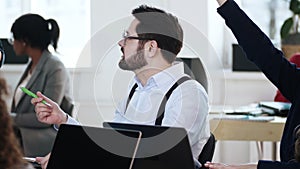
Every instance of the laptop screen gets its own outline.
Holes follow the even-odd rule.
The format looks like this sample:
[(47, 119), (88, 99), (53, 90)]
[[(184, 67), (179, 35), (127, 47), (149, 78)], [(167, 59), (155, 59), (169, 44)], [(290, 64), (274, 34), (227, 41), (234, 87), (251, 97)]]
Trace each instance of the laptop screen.
[(86, 168), (94, 168), (109, 169), (113, 168), (124, 169), (131, 169), (133, 162), (141, 136), (141, 132), (137, 131), (127, 130), (116, 130), (105, 128), (72, 125), (62, 124), (59, 128), (49, 160), (47, 167), (47, 169), (58, 169), (63, 168), (63, 169)]
[(112, 122), (104, 122), (103, 127), (118, 129), (123, 129), (138, 130), (142, 132), (142, 138), (139, 145), (135, 158), (133, 168), (136, 169), (142, 168), (145, 169), (183, 169), (181, 168), (190, 169), (195, 169), (195, 165), (189, 141), (186, 130), (183, 128), (176, 127), (156, 126), (150, 125), (132, 124)]

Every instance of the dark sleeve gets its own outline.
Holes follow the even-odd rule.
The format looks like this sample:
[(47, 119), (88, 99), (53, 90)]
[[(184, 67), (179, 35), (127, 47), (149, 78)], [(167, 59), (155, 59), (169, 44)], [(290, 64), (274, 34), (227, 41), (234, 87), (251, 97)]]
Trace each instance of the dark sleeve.
[(258, 163), (257, 169), (300, 169), (300, 163), (294, 162), (289, 162), (291, 163), (286, 162), (270, 161), (260, 160)]
[(239, 44), (245, 52), (248, 58), (256, 64), (262, 71), (266, 76), (281, 92), (286, 98), (292, 102), (297, 96), (299, 92), (296, 92), (299, 85), (300, 87), (300, 71), (297, 70), (296, 65), (290, 64), (290, 62), (284, 57), (282, 52), (276, 48), (274, 46), (271, 41), (264, 33), (246, 14), (233, 0), (227, 0), (222, 6), (218, 8), (218, 12), (225, 20), (226, 25), (229, 27), (236, 38)]
[(5, 58), (5, 54), (3, 46), (1, 40), (0, 41), (0, 51), (2, 55), (0, 62), (0, 69), (4, 63)]

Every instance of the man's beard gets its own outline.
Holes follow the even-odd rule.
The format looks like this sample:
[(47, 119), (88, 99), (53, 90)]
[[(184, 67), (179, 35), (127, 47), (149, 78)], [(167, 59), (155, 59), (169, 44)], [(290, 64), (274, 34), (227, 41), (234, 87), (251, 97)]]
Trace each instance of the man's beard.
[(126, 70), (133, 71), (141, 68), (147, 65), (147, 62), (145, 58), (143, 50), (138, 50), (138, 52), (126, 60), (125, 61), (125, 57), (122, 58), (119, 62), (119, 67), (124, 70)]

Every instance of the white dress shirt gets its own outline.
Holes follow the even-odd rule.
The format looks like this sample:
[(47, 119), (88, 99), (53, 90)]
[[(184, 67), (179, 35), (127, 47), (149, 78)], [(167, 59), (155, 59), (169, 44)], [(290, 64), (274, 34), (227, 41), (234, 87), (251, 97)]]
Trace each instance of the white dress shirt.
[(26, 86), (32, 75), (33, 74), (29, 73), (28, 74), (24, 80), (19, 84), (15, 92), (14, 99), (16, 105), (18, 104), (21, 98), (24, 94), (24, 92), (19, 88), (22, 87), (26, 87)]
[[(188, 135), (191, 145), (193, 156), (196, 162), (198, 157), (210, 135), (210, 131), (208, 117), (209, 106), (208, 101), (208, 96), (203, 86), (195, 80), (188, 80), (177, 87), (171, 95), (166, 104), (164, 117), (162, 121), (162, 126), (169, 126), (182, 127), (186, 129), (188, 133)], [(136, 77), (134, 81), (128, 90), (128, 95), (133, 85), (137, 82), (138, 86), (131, 100), (125, 113), (124, 112), (126, 108), (127, 96), (117, 107), (113, 121), (118, 122), (128, 123), (147, 124), (154, 125), (157, 116), (158, 110), (164, 96), (175, 82), (183, 76), (185, 76), (184, 71), (183, 63), (176, 63), (169, 68), (151, 77), (147, 82), (145, 86), (142, 85)]]

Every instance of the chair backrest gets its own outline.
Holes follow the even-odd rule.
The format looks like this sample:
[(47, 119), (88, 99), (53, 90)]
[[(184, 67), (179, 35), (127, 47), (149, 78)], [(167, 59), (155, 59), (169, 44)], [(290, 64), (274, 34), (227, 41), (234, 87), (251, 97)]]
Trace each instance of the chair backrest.
[(176, 58), (177, 61), (181, 61), (184, 62), (184, 72), (189, 75), (194, 79), (196, 80), (203, 86), (207, 93), (208, 93), (208, 81), (207, 74), (205, 70), (204, 66), (200, 58)]
[(73, 117), (73, 112), (72, 114), (74, 106), (73, 102), (69, 101), (66, 97), (64, 97), (60, 105), (61, 109), (65, 112), (72, 117)]
[(205, 168), (204, 165), (207, 161), (212, 161), (212, 159), (214, 154), (216, 139), (215, 141), (215, 137), (212, 132), (207, 142), (204, 146), (203, 149), (198, 158), (198, 160), (202, 165), (203, 167), (201, 168)]

